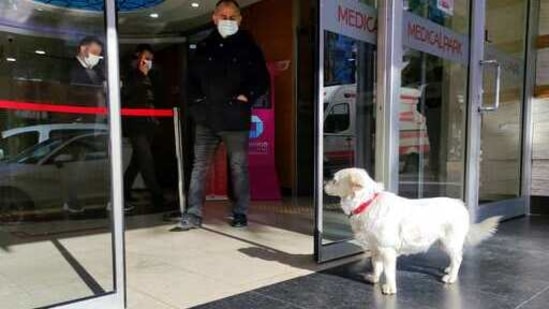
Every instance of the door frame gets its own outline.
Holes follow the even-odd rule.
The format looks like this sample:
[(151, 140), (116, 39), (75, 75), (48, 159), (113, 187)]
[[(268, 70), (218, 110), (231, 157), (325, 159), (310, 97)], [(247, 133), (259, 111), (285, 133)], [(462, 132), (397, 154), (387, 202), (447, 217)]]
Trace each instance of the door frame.
[[(525, 62), (525, 70), (524, 79), (522, 116), (520, 194), (518, 198), (506, 200), (489, 205), (479, 206), (480, 152), (480, 141), (481, 126), (479, 108), (482, 103), (481, 90), (483, 69), (480, 64), (484, 54), (485, 1), (476, 1), (470, 0), (469, 69), (465, 137), (466, 141), (463, 184), (463, 198), (468, 206), (472, 221), (479, 221), (489, 216), (500, 215), (506, 219), (529, 214), (532, 149), (532, 105), (535, 83), (535, 45), (538, 21), (539, 0), (528, 0), (527, 28)], [(377, 58), (376, 116), (375, 167), (375, 179), (384, 184), (388, 191), (398, 192), (399, 176), (399, 89), (401, 82), (400, 69), (402, 62), (402, 34), (403, 12), (402, 1), (396, 0), (378, 1)], [(323, 225), (323, 213), (322, 209), (323, 199), (323, 123), (322, 96), (324, 51), (322, 9), (320, 0), (318, 0), (317, 59), (315, 118), (315, 256), (316, 262), (323, 262), (361, 252), (353, 241), (342, 241), (326, 245), (322, 245)]]
[(126, 283), (125, 260), (123, 195), (123, 179), (122, 142), (120, 90), (119, 61), (119, 43), (118, 36), (116, 0), (104, 0), (105, 6), (103, 14), (105, 14), (106, 37), (107, 83), (109, 130), (110, 165), (112, 206), (111, 217), (112, 248), (113, 256), (113, 292), (101, 296), (71, 301), (53, 307), (65, 309), (80, 308), (91, 309), (96, 308), (117, 309), (126, 308)]
[[(376, 94), (376, 110), (375, 157), (375, 181), (383, 182), (388, 191), (396, 192), (398, 185), (399, 114), (400, 84), (400, 71), (395, 69), (394, 63), (400, 67), (402, 50), (400, 46), (402, 34), (402, 9), (400, 0), (378, 1), (377, 14), (377, 41), (376, 45), (377, 53), (376, 73), (377, 77)], [(323, 159), (324, 149), (323, 141), (324, 131), (323, 89), (324, 77), (324, 26), (322, 0), (317, 0), (317, 24), (316, 39), (317, 57), (315, 61), (316, 69), (315, 82), (316, 95), (315, 106), (315, 153), (314, 198), (315, 216), (314, 239), (314, 257), (317, 262), (321, 263), (361, 253), (363, 249), (353, 239), (338, 241), (328, 244), (323, 244), (323, 181), (324, 163)]]
[(535, 42), (537, 25), (536, 10), (539, 6), (539, 0), (527, 0), (527, 15), (525, 39), (524, 69), (521, 116), (521, 120), (520, 187), (520, 197), (490, 203), (480, 204), (479, 199), (480, 182), (481, 136), (482, 129), (480, 108), (483, 104), (482, 90), (484, 69), (480, 61), (492, 59), (484, 59), (485, 41), (486, 5), (486, 0), (479, 1), (471, 1), (471, 24), (470, 39), (469, 82), (467, 120), (467, 137), (465, 179), (465, 201), (468, 206), (472, 221), (477, 222), (492, 216), (502, 216), (504, 220), (529, 214), (532, 152), (532, 106), (535, 82), (535, 74), (530, 74), (526, 72), (535, 72)]

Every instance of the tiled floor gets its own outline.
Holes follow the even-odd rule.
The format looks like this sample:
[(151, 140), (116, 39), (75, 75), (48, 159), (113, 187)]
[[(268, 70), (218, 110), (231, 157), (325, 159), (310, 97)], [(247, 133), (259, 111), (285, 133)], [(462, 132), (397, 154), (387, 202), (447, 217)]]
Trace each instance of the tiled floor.
[(312, 236), (260, 223), (262, 215), (256, 213), (247, 229), (233, 229), (220, 214), (214, 216), (211, 209), (207, 214), (205, 223), (202, 229), (178, 233), (166, 233), (169, 226), (163, 225), (150, 228), (130, 231), (126, 232), (128, 287), (128, 309), (149, 308), (154, 304), (161, 308), (188, 308), (262, 287), (312, 274), (331, 265), (317, 265), (312, 261), (313, 245)]
[[(53, 231), (42, 224), (35, 224), (23, 234), (24, 227), (0, 227), (0, 290), (1, 308), (34, 308), (103, 293), (112, 290), (112, 255), (110, 251), (110, 234), (100, 233), (79, 237), (64, 238), (55, 236), (49, 237), (44, 231)], [(83, 227), (86, 223), (75, 226)], [(10, 234), (10, 229), (15, 232)]]
[[(440, 283), (441, 269), (447, 261), (436, 249), (425, 255), (402, 258), (399, 262), (399, 295), (392, 297), (382, 296), (378, 288), (365, 283), (360, 275), (370, 269), (366, 257), (356, 257), (328, 265), (316, 265), (312, 260), (313, 245), (311, 209), (273, 203), (258, 205), (253, 209), (249, 229), (233, 229), (227, 225), (225, 204), (209, 203), (204, 228), (183, 233), (168, 233), (173, 224), (162, 222), (157, 214), (128, 216), (126, 238), (128, 309), (185, 308), (196, 306), (200, 308), (447, 308), (549, 308), (549, 219), (536, 217), (505, 222), (495, 238), (466, 254), (459, 284), (447, 287)], [(29, 308), (101, 293), (112, 289), (112, 260), (107, 220), (72, 220), (0, 228), (0, 308)], [(343, 227), (344, 222), (329, 213), (333, 223)]]
[(468, 250), (465, 256), (459, 282), (454, 285), (446, 286), (440, 282), (441, 271), (447, 262), (444, 256), (435, 249), (426, 254), (402, 258), (398, 262), (398, 294), (394, 296), (382, 296), (379, 287), (365, 283), (360, 275), (370, 270), (369, 261), (357, 261), (321, 272), (312, 274), (262, 288), (197, 307), (201, 309), (230, 308), (369, 308), (430, 308), (455, 309), (521, 308), (534, 309), (549, 308), (549, 218), (532, 217), (505, 222), (496, 236), (475, 249)]
[[(234, 229), (227, 225), (226, 211), (227, 203), (214, 202), (207, 205), (204, 225), (202, 229), (179, 233), (168, 232), (174, 223), (162, 222), (160, 214), (135, 213), (126, 217), (126, 257), (128, 308), (133, 309), (168, 308), (187, 308), (296, 278), (308, 275), (331, 265), (316, 265), (313, 261), (312, 210), (308, 207), (278, 203), (263, 203), (254, 205), (250, 218), (250, 226), (245, 229)], [(2, 299), (1, 308), (32, 308), (100, 294), (113, 290), (111, 236), (108, 232), (108, 220), (85, 217), (80, 219), (58, 220), (47, 220), (0, 227), (0, 295)], [(336, 224), (343, 224), (334, 214), (332, 221)]]

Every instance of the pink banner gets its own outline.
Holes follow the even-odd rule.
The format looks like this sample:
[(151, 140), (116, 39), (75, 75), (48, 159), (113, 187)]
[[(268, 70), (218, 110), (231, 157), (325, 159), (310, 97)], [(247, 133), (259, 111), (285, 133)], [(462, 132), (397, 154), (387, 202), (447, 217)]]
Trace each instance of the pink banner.
[(252, 127), (250, 132), (249, 155), (251, 193), (252, 200), (280, 200), (281, 198), (279, 181), (276, 169), (275, 150), (275, 77), (281, 72), (288, 69), (289, 61), (269, 62), (268, 67), (271, 79), (270, 98), (270, 103), (266, 107), (254, 108), (252, 112)]
[[(276, 169), (275, 144), (275, 77), (281, 72), (288, 69), (289, 61), (281, 61), (267, 63), (271, 79), (270, 96), (265, 107), (257, 107), (252, 110), (252, 124), (250, 132), (249, 153), (249, 165), (251, 200), (280, 200), (281, 198), (279, 181)], [(224, 149), (220, 149), (214, 160), (214, 164), (211, 169), (206, 194), (208, 199), (227, 199), (227, 184), (228, 176), (226, 166), (226, 153)]]

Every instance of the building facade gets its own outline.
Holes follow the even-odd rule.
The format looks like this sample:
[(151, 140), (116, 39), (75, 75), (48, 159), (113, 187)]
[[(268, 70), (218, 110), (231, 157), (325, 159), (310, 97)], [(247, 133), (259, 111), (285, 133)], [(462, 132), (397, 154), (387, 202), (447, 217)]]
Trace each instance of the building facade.
[[(309, 225), (289, 228), (304, 229), (315, 249), (311, 258), (320, 263), (362, 252), (355, 242), (335, 199), (323, 194), (323, 183), (341, 168), (362, 167), (389, 190), (411, 198), (447, 196), (464, 200), (474, 221), (498, 214), (506, 219), (548, 211), (542, 204), (549, 195), (549, 153), (547, 135), (549, 68), (549, 4), (536, 0), (337, 0), (294, 1), (290, 0), (242, 0), (243, 27), (252, 33), (264, 52), (271, 73), (272, 85), (266, 101), (255, 106), (250, 148), (252, 194), (256, 201), (274, 199), (309, 218)], [(154, 146), (155, 166), (162, 186), (179, 201), (171, 210), (183, 209), (192, 158), (193, 125), (185, 111), (187, 69), (197, 43), (213, 29), (209, 19), (216, 1), (143, 0), (139, 1), (75, 1), (11, 0), (0, 3), (0, 134), (0, 219), (0, 256), (18, 257), (17, 244), (33, 243), (37, 258), (24, 262), (27, 270), (42, 265), (54, 273), (64, 265), (50, 262), (52, 253), (40, 242), (64, 233), (72, 236), (101, 238), (102, 279), (92, 286), (93, 293), (32, 300), (28, 307), (97, 308), (123, 308), (126, 300), (125, 270), (123, 173), (132, 151), (121, 129), (125, 117), (153, 117), (159, 121)], [(121, 98), (126, 74), (131, 69), (135, 45), (149, 43), (155, 48), (154, 68), (162, 99), (153, 110), (128, 109)], [(222, 151), (211, 172), (207, 197), (225, 199), (230, 193)], [(96, 66), (89, 65), (90, 51), (79, 42), (91, 35), (103, 43)], [(100, 74), (105, 78), (98, 83), (82, 83), (72, 79), (74, 67), (85, 68), (84, 74)], [(140, 179), (134, 186), (137, 193), (144, 190)], [(54, 238), (55, 250), (67, 252)], [(159, 211), (143, 208), (144, 214)]]

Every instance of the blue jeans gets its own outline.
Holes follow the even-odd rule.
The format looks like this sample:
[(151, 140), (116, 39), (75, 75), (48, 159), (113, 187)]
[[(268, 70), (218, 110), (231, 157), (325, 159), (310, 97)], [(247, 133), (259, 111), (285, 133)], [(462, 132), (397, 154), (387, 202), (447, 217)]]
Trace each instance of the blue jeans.
[(248, 165), (248, 153), (249, 131), (244, 131), (216, 132), (205, 126), (197, 125), (195, 134), (194, 157), (194, 161), (188, 197), (188, 207), (186, 213), (202, 218), (202, 211), (205, 195), (205, 184), (208, 173), (213, 157), (221, 142), (225, 144), (228, 155), (232, 181), (233, 195), (233, 214), (246, 214), (250, 200), (249, 176)]

